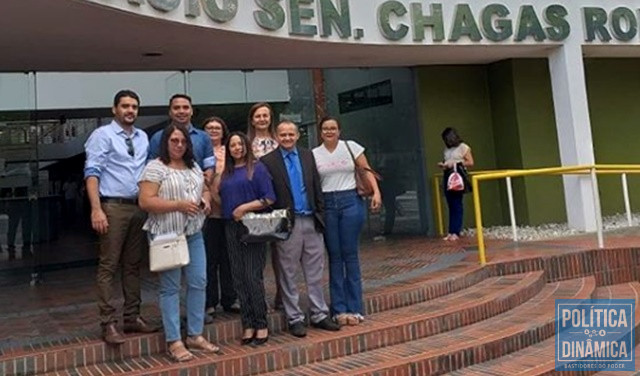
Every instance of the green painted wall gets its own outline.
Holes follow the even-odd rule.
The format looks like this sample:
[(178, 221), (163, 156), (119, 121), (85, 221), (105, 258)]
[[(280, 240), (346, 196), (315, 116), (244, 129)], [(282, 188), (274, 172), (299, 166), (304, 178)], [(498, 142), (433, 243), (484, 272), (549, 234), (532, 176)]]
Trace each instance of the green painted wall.
[[(513, 64), (511, 59), (493, 64), (488, 66), (490, 98), (493, 122), (493, 129), (496, 159), (496, 169), (520, 169), (522, 164), (521, 144), (518, 125), (518, 117), (514, 85)], [(523, 179), (514, 179), (512, 185), (514, 196), (514, 205), (517, 222), (523, 222), (529, 217), (526, 196), (526, 187)], [(501, 181), (499, 186), (502, 215), (506, 222), (509, 218), (509, 211), (506, 185)]]
[[(560, 165), (560, 161), (549, 71), (547, 59), (512, 59), (484, 66), (430, 66), (417, 69), (420, 114), (427, 153), (428, 178), (439, 171), (435, 165), (442, 157), (443, 144), (439, 133), (447, 126), (456, 127), (467, 142), (471, 145), (476, 162), (475, 170), (536, 168)], [(596, 162), (606, 164), (640, 164), (640, 149), (636, 145), (640, 137), (640, 106), (638, 101), (640, 90), (640, 59), (585, 59), (585, 71)], [(514, 178), (514, 200), (518, 224), (525, 225), (567, 221), (561, 176)], [(508, 224), (509, 218), (505, 184), (501, 182), (481, 184), (483, 220), (486, 225)], [(619, 175), (599, 175), (601, 201), (604, 215), (624, 212)], [(628, 177), (632, 208), (640, 209), (640, 175)], [(471, 201), (468, 195), (466, 203), (465, 227), (474, 226)]]
[[(489, 80), (497, 165), (497, 169), (527, 169), (560, 165), (559, 155), (548, 66), (546, 59), (517, 59), (498, 62), (489, 66)], [(564, 200), (561, 176), (542, 177), (513, 178), (514, 204), (517, 224), (534, 225), (545, 223), (566, 221), (566, 212), (557, 208), (564, 208)], [(509, 219), (506, 187), (502, 184), (500, 188), (503, 215), (505, 219)]]
[[(597, 163), (608, 164), (640, 164), (640, 149), (637, 144), (640, 139), (640, 106), (638, 102), (640, 91), (640, 59), (585, 59), (585, 71), (595, 157)], [(599, 184), (603, 214), (623, 213), (624, 209), (620, 179), (619, 175), (607, 176), (599, 175)], [(640, 211), (640, 176), (629, 176), (629, 190), (632, 210)]]
[[(551, 85), (547, 59), (518, 59), (512, 61), (513, 69), (515, 100), (522, 158), (522, 168), (529, 169), (561, 165), (558, 145)], [(526, 192), (526, 199), (528, 210), (528, 216), (524, 222), (526, 224), (535, 225), (552, 222), (566, 222), (566, 210), (557, 210), (565, 207), (564, 194), (561, 176), (542, 176), (525, 178)]]
[[(423, 67), (418, 69), (421, 117), (424, 130), (428, 166), (434, 166), (442, 157), (441, 130), (447, 126), (455, 126), (472, 147), (476, 163), (475, 170), (518, 169), (560, 165), (548, 67), (545, 59), (519, 59), (503, 61), (485, 66), (455, 66)], [(559, 176), (548, 177), (513, 178), (514, 204), (518, 224), (525, 225), (566, 221), (566, 212), (557, 208), (564, 208), (562, 181)], [(484, 224), (508, 224), (509, 216), (505, 180), (492, 182), (486, 182), (481, 185)], [(465, 227), (474, 225), (469, 213), (465, 219)], [(468, 199), (465, 209), (470, 213), (472, 201)], [(428, 173), (430, 178), (437, 169), (431, 169)]]
[[(440, 133), (446, 127), (451, 126), (456, 128), (464, 139), (472, 147), (476, 170), (495, 169), (496, 160), (487, 70), (487, 66), (429, 66), (417, 68), (419, 113), (422, 123), (427, 162), (427, 173), (430, 185), (434, 174), (440, 172), (437, 162), (442, 160), (443, 145)], [(501, 224), (503, 219), (499, 195), (498, 184), (492, 182), (481, 184), (483, 216), (483, 222), (487, 225)], [(465, 227), (475, 226), (471, 195), (465, 195)]]

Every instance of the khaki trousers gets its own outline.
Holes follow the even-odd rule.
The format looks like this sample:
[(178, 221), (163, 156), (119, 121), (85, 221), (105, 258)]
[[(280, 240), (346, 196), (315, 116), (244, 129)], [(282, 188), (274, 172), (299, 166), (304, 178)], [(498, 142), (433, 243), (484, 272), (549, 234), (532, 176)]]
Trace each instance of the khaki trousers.
[(140, 313), (141, 294), (140, 289), (140, 269), (143, 253), (148, 251), (148, 243), (142, 228), (147, 216), (136, 204), (103, 203), (102, 208), (106, 215), (109, 225), (107, 233), (100, 236), (99, 257), (99, 263), (97, 273), (98, 299), (98, 305), (100, 313), (100, 321), (103, 326), (117, 321), (115, 308), (113, 302), (114, 297), (115, 277), (119, 266), (121, 273), (121, 285), (124, 298), (124, 306), (123, 313), (125, 321), (134, 320)]

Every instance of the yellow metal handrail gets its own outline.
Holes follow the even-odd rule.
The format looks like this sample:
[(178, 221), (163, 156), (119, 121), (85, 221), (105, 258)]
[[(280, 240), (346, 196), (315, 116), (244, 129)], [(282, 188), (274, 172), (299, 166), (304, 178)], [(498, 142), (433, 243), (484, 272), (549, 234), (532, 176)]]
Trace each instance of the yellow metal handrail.
[[(436, 217), (438, 233), (439, 237), (444, 235), (444, 225), (443, 212), (441, 191), (440, 180), (443, 176), (443, 172), (439, 172), (441, 173), (434, 174), (433, 182), (434, 202), (434, 209)], [(471, 171), (467, 172), (472, 176), (497, 172), (520, 171), (516, 170), (506, 169), (508, 170), (483, 170)]]
[[(606, 165), (598, 164), (596, 165), (588, 165), (544, 168), (520, 170), (507, 170), (475, 171), (470, 174), (472, 189), (478, 246), (478, 254), (480, 265), (486, 264), (486, 249), (484, 241), (481, 206), (480, 203), (479, 182), (482, 181), (516, 177), (521, 177), (543, 175), (574, 175), (591, 174), (594, 194), (594, 201), (596, 205), (596, 218), (598, 229), (598, 240), (599, 246), (602, 246), (602, 222), (596, 177), (596, 174), (623, 174), (623, 188), (625, 191), (625, 201), (628, 201), (626, 182), (626, 174), (631, 173), (636, 174), (640, 173), (640, 165), (631, 165), (627, 164), (613, 165)], [(444, 230), (441, 193), (439, 178), (443, 175), (441, 173), (434, 176), (434, 192), (435, 206), (439, 234), (443, 236)], [(628, 206), (628, 202), (624, 203)]]

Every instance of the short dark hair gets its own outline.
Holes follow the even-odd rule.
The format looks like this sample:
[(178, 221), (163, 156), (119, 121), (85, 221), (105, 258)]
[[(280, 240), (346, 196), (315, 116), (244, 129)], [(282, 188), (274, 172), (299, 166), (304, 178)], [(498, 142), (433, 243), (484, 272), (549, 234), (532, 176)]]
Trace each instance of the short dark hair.
[(176, 99), (181, 99), (179, 98), (186, 99), (191, 105), (192, 103), (192, 98), (186, 94), (179, 94), (181, 93), (172, 95), (169, 101), (169, 106), (171, 106), (173, 101)]
[(325, 122), (330, 121), (335, 121), (340, 131), (341, 127), (339, 120), (335, 117), (331, 116), (325, 116), (321, 118), (317, 125), (317, 129), (319, 133), (320, 132), (322, 131), (322, 126)]
[(212, 116), (205, 119), (202, 124), (202, 129), (204, 130), (207, 124), (211, 122), (218, 122), (222, 127), (222, 132), (223, 130), (221, 142), (224, 145), (229, 134), (229, 130), (227, 125), (225, 121), (221, 118), (217, 116)]
[(117, 92), (114, 98), (113, 105), (113, 107), (117, 107), (121, 99), (125, 97), (129, 97), (135, 99), (137, 102), (139, 107), (140, 103), (140, 99), (138, 95), (138, 94), (133, 91), (128, 89), (124, 89)]
[(186, 141), (186, 145), (185, 152), (182, 158), (185, 164), (189, 169), (193, 168), (194, 164), (194, 159), (193, 148), (189, 133), (184, 126), (179, 125), (169, 124), (163, 131), (160, 143), (159, 159), (167, 166), (171, 161), (168, 148), (168, 144), (172, 133), (177, 130), (181, 132), (184, 136)]
[(450, 127), (446, 127), (443, 131), (441, 135), (443, 141), (447, 148), (450, 148), (459, 146), (463, 141), (461, 137), (458, 134), (455, 128)]

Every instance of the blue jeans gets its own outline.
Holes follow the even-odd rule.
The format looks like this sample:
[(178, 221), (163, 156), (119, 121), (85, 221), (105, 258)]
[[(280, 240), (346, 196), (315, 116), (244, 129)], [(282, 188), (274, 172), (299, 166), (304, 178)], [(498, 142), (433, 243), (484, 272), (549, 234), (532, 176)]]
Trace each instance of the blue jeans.
[(206, 253), (202, 233), (198, 232), (187, 237), (190, 258), (190, 262), (187, 266), (159, 273), (160, 282), (159, 297), (159, 302), (165, 334), (166, 342), (173, 342), (181, 339), (180, 326), (180, 302), (181, 280), (182, 271), (184, 270), (187, 286), (186, 301), (187, 323), (187, 333), (190, 337), (203, 334), (206, 291)]
[(445, 195), (447, 202), (449, 210), (449, 222), (448, 233), (451, 234), (459, 235), (462, 229), (463, 213), (463, 202), (464, 192), (459, 192), (449, 191), (445, 189)]
[(359, 259), (359, 238), (365, 217), (364, 200), (353, 190), (324, 193), (325, 205), (325, 241), (329, 256), (331, 310), (334, 315), (344, 313), (363, 314), (361, 271)]

